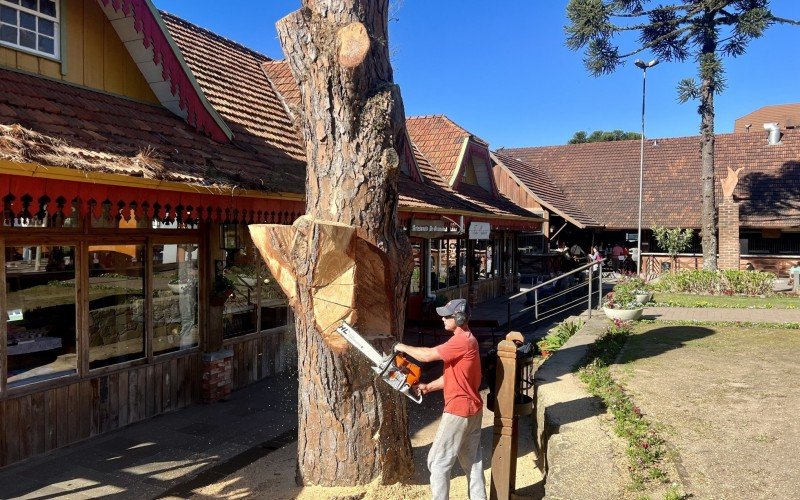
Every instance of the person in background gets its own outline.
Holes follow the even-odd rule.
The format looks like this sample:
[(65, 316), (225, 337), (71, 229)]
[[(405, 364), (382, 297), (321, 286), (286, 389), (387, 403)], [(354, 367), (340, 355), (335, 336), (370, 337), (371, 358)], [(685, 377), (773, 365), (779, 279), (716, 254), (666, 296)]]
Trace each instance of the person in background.
[(623, 248), (617, 241), (613, 247), (611, 252), (612, 260), (612, 268), (614, 272), (618, 272), (620, 267), (620, 262), (625, 259), (619, 259), (623, 254)]
[(591, 250), (589, 257), (592, 262), (598, 261), (602, 260), (603, 257), (600, 252), (597, 246), (593, 246), (592, 245)]

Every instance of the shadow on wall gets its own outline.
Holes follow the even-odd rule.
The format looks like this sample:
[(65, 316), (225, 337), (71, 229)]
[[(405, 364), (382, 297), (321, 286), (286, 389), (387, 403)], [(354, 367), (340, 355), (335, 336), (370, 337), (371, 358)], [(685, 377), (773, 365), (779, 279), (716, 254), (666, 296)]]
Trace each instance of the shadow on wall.
[(756, 217), (762, 219), (780, 221), (782, 225), (800, 225), (800, 161), (788, 161), (773, 175), (762, 172), (755, 172), (746, 174), (738, 186), (736, 199), (741, 202), (741, 215), (744, 219)]

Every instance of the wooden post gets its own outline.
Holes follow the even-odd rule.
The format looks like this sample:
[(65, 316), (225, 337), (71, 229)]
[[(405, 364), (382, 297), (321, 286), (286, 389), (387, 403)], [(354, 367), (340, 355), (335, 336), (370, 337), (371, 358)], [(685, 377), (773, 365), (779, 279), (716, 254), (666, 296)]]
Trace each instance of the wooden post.
[(519, 332), (511, 332), (499, 343), (497, 351), (496, 393), (494, 416), (493, 451), (491, 464), (492, 468), (490, 494), (491, 500), (508, 500), (515, 489), (516, 464), (518, 440), (518, 418), (514, 415), (515, 405), (515, 395), (517, 391), (517, 347), (511, 340), (512, 336), (520, 336)]

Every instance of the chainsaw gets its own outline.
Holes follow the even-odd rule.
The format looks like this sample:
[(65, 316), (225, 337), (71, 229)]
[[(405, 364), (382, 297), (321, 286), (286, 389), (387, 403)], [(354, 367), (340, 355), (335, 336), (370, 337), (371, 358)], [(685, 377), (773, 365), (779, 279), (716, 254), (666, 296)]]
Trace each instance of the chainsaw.
[(415, 386), (419, 383), (421, 372), (420, 366), (408, 359), (404, 353), (379, 354), (360, 334), (347, 323), (345, 321), (335, 330), (352, 345), (369, 359), (372, 364), (372, 369), (386, 382), (394, 389), (400, 392), (418, 404), (422, 403), (422, 395), (416, 392)]

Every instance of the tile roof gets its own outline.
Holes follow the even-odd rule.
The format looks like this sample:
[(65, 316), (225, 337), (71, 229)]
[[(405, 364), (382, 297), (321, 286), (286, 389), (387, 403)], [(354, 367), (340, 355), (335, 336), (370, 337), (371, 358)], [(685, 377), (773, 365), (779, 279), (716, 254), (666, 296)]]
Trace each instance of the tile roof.
[(549, 210), (581, 227), (594, 227), (599, 226), (598, 222), (586, 214), (574, 204), (569, 202), (561, 189), (557, 187), (545, 170), (538, 166), (530, 165), (502, 152), (496, 152), (493, 157), (504, 166), (532, 191), (544, 207)]
[(296, 171), (305, 159), (305, 152), (299, 131), (292, 120), (287, 114), (283, 104), (265, 74), (262, 65), (271, 60), (263, 55), (168, 13), (162, 12), (162, 16), (168, 29), (209, 101), (228, 123), (238, 141), (256, 149), (258, 154), (277, 166), (285, 166)]
[[(556, 185), (562, 189), (567, 199), (600, 223), (610, 228), (631, 228), (637, 226), (638, 204), (639, 155), (640, 141), (618, 141), (546, 147), (500, 149), (499, 153), (538, 167), (548, 173)], [(718, 204), (722, 198), (719, 180), (727, 175), (726, 167), (745, 167), (733, 197), (741, 203), (742, 226), (757, 227), (800, 227), (800, 131), (787, 131), (778, 145), (768, 146), (765, 133), (733, 134), (718, 135), (716, 139), (716, 197)], [(645, 147), (643, 226), (699, 227), (701, 207), (700, 156), (700, 137), (689, 137), (646, 140)]]
[(302, 193), (304, 189), (304, 176), (276, 169), (261, 157), (257, 149), (215, 142), (199, 133), (167, 109), (56, 81), (7, 70), (0, 70), (0, 158), (69, 168), (159, 179), (204, 186), (219, 186), (257, 189), (265, 191)]
[(735, 120), (734, 127), (734, 132), (746, 132), (758, 134), (763, 133), (763, 123), (778, 123), (781, 129), (800, 127), (800, 103), (794, 103), (788, 104), (764, 106)]
[(428, 116), (408, 117), (406, 121), (408, 133), (414, 143), (430, 162), (440, 173), (443, 179), (449, 184), (454, 172), (461, 165), (458, 165), (465, 142), (473, 135), (441, 114)]

